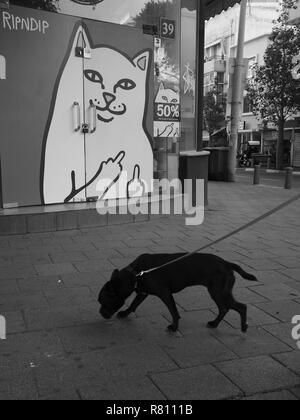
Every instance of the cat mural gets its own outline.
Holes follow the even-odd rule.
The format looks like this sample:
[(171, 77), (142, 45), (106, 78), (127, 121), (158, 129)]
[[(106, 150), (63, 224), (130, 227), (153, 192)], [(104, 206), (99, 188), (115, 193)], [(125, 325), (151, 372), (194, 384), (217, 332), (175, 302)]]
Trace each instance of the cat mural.
[[(146, 118), (152, 51), (147, 49), (140, 52), (133, 58), (108, 46), (93, 44), (87, 28), (81, 23), (74, 31), (70, 50), (67, 55), (55, 90), (44, 140), (44, 146), (42, 166), (42, 199), (45, 204), (68, 202), (84, 200), (88, 197), (111, 199), (128, 197), (129, 186), (138, 173), (140, 179), (134, 179), (139, 185), (141, 195), (151, 191), (153, 174), (153, 160), (152, 139), (146, 127)], [(86, 59), (79, 58), (78, 51), (85, 51)]]

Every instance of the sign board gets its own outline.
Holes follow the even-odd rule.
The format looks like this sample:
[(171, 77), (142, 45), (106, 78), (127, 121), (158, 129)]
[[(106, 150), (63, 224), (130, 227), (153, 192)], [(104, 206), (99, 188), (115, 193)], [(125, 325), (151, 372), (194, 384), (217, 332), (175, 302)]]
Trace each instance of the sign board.
[(150, 25), (144, 24), (143, 27), (143, 33), (147, 35), (155, 36), (158, 35), (158, 26), (154, 25)]
[(179, 122), (181, 118), (180, 111), (180, 104), (164, 103), (155, 103), (154, 114), (154, 120), (157, 121)]
[(161, 18), (160, 23), (160, 32), (161, 38), (171, 39), (175, 39), (176, 37), (176, 22), (177, 21), (164, 18)]

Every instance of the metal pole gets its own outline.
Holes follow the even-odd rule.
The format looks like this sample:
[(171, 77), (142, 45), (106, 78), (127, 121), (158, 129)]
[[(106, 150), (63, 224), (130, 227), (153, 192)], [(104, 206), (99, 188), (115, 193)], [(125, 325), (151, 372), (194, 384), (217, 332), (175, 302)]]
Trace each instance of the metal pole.
[(228, 177), (230, 182), (234, 182), (236, 173), (237, 148), (238, 142), (238, 129), (242, 103), (241, 104), (242, 92), (241, 93), (242, 85), (242, 81), (244, 62), (244, 52), (245, 30), (246, 22), (247, 0), (242, 0), (240, 7), (240, 15), (239, 26), (238, 41), (236, 61), (235, 69), (233, 77), (232, 97), (231, 118), (231, 129), (229, 149), (228, 168)]
[(253, 185), (259, 185), (260, 183), (260, 169), (261, 169), (260, 165), (255, 165), (254, 168), (254, 178)]
[(293, 179), (293, 169), (292, 167), (288, 167), (287, 169), (286, 167), (286, 172), (285, 185), (285, 189), (292, 189)]
[(196, 116), (197, 114), (196, 123), (196, 150), (200, 152), (203, 148), (203, 108), (204, 74), (204, 70), (205, 32), (205, 23), (204, 4), (203, 0), (198, 0), (197, 3), (197, 73), (196, 106)]

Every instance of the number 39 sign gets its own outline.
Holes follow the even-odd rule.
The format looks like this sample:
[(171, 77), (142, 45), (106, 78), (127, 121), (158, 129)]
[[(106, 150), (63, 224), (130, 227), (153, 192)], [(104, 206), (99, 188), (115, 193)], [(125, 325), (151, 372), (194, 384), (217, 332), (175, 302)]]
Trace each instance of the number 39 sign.
[(160, 23), (160, 34), (161, 38), (174, 39), (176, 38), (176, 22), (177, 21), (164, 18), (161, 18)]

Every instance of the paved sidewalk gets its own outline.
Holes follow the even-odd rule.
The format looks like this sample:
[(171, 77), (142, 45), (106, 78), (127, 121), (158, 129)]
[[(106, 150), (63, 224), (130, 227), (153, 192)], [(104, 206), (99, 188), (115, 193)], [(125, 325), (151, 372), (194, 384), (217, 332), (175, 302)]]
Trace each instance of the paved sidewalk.
[(97, 293), (115, 267), (122, 268), (141, 253), (189, 251), (210, 243), (294, 196), (297, 192), (263, 186), (255, 187), (242, 183), (234, 184), (210, 183), (210, 204), (206, 214), (205, 223), (197, 228), (185, 226), (183, 217), (154, 217), (150, 223), (115, 226), (96, 229), (0, 238), (0, 314), (6, 316), (8, 335), (6, 341), (0, 341), (0, 399), (277, 399), (293, 400), (300, 399), (300, 352), (291, 336), (293, 315), (300, 315), (300, 241), (299, 212), (300, 200), (276, 214), (209, 250), (243, 266), (258, 277), (260, 283), (255, 284), (238, 279), (235, 293), (238, 299), (249, 305), (249, 333), (245, 336), (240, 333), (238, 316), (231, 312), (217, 331), (206, 330), (205, 324), (214, 318), (216, 308), (204, 288), (189, 289), (176, 296), (182, 319), (179, 334), (169, 335), (165, 330), (170, 316), (165, 308), (156, 298), (149, 298), (135, 315), (126, 321), (114, 320), (105, 323), (98, 315)]

